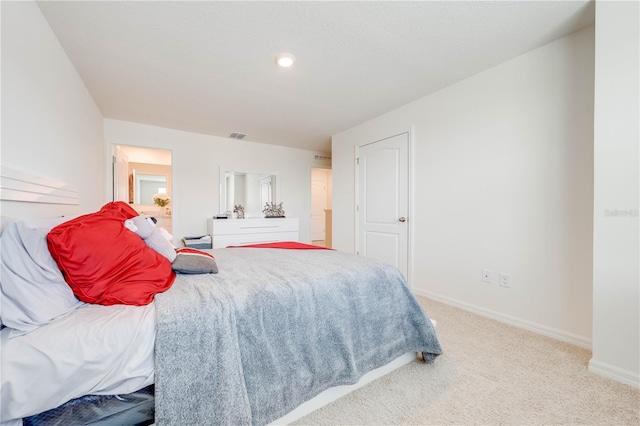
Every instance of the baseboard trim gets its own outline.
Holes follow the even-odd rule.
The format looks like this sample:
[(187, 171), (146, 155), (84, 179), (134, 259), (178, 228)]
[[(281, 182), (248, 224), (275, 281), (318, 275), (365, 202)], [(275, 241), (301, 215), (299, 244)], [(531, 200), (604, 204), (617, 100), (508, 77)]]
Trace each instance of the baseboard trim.
[(631, 372), (594, 359), (593, 358), (589, 361), (588, 370), (593, 373), (616, 381), (631, 386), (640, 390), (640, 374)]
[(417, 295), (423, 296), (448, 305), (452, 306), (481, 315), (509, 325), (530, 331), (583, 348), (592, 350), (592, 340), (581, 336), (548, 327), (529, 321), (494, 311), (444, 296), (430, 292), (413, 288), (413, 292)]

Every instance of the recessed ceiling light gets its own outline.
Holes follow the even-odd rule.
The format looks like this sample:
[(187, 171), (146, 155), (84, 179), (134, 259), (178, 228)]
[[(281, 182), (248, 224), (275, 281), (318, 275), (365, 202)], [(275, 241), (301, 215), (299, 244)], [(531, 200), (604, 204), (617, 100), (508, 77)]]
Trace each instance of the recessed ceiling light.
[(284, 54), (281, 54), (276, 57), (276, 61), (277, 65), (283, 68), (287, 68), (292, 66), (293, 65), (295, 61), (295, 57), (291, 54), (287, 53), (282, 53)]

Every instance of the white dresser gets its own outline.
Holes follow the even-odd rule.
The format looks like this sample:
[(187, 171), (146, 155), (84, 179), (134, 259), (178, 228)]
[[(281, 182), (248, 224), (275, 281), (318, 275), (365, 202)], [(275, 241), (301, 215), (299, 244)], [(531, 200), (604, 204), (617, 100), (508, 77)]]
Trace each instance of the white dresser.
[(213, 248), (223, 248), (232, 245), (240, 245), (266, 243), (284, 241), (298, 241), (299, 237), (299, 227), (298, 218), (260, 218), (238, 219), (216, 219), (208, 218), (208, 233), (212, 236), (213, 244)]

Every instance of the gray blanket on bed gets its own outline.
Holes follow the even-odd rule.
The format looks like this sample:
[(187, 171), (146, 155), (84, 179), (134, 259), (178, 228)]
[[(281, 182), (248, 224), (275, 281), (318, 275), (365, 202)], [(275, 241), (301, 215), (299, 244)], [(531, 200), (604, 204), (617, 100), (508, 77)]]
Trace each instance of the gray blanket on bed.
[(179, 275), (170, 290), (156, 296), (157, 327), (155, 361), (156, 425), (267, 424), (277, 419), (329, 387), (354, 383), (364, 374), (409, 351), (423, 351), (430, 360), (442, 352), (432, 325), (408, 288), (400, 272), (393, 267), (365, 258), (330, 250), (285, 250), (257, 248), (213, 249), (219, 269), (218, 275)]

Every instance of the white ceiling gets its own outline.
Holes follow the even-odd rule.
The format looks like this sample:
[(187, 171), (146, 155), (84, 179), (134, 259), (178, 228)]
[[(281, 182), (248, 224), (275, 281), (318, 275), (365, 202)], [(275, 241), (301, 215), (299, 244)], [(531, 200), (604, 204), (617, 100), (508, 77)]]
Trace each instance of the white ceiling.
[[(226, 137), (232, 132), (247, 133), (246, 140), (330, 152), (330, 136), (594, 23), (594, 3), (586, 1), (427, 1), (411, 2), (263, 1), (257, 2), (233, 1), (159, 2), (151, 1), (54, 1), (37, 3), (105, 117)], [(295, 54), (298, 63), (291, 69), (278, 69), (274, 57), (283, 52)]]

